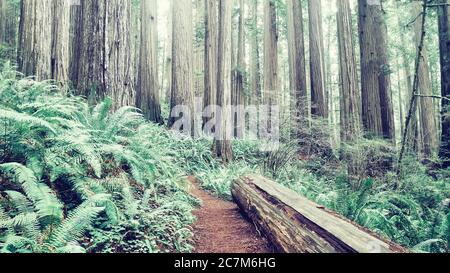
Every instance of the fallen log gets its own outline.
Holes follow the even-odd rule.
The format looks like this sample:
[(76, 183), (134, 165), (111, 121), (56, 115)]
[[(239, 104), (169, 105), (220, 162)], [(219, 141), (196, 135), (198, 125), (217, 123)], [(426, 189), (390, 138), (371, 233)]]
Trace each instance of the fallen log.
[(408, 252), (403, 248), (379, 237), (358, 225), (349, 221), (303, 197), (291, 190), (277, 183), (260, 176), (241, 177), (232, 183), (232, 194), (235, 201), (243, 212), (255, 225), (261, 234), (266, 237), (277, 251), (288, 253), (379, 253)]

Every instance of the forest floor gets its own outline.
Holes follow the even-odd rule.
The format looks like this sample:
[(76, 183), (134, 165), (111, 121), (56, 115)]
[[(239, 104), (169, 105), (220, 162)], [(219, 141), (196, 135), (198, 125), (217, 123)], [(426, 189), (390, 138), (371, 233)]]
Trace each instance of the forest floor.
[(257, 231), (254, 226), (241, 215), (236, 204), (213, 196), (209, 193), (201, 189), (197, 180), (191, 177), (189, 179), (192, 185), (190, 193), (202, 201), (202, 206), (193, 213), (197, 217), (197, 221), (194, 227), (195, 253), (269, 253), (273, 252), (268, 243)]

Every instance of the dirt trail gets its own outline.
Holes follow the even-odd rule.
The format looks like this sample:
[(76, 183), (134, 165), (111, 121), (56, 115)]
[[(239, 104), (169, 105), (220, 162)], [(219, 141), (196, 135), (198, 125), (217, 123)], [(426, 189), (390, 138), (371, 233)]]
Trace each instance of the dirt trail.
[(266, 240), (259, 235), (254, 226), (242, 217), (236, 204), (217, 198), (202, 190), (194, 178), (189, 178), (192, 185), (191, 194), (202, 200), (202, 207), (198, 208), (194, 213), (197, 217), (197, 221), (194, 227), (195, 253), (268, 253), (272, 252)]

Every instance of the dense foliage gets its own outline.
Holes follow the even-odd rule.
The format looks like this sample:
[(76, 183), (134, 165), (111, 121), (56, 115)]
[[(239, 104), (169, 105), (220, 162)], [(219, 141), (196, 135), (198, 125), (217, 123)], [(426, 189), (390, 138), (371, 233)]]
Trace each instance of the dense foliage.
[[(262, 152), (260, 141), (244, 139), (232, 142), (236, 160), (225, 167), (212, 156), (210, 138), (191, 139), (144, 121), (138, 109), (127, 107), (111, 112), (112, 102), (108, 99), (94, 107), (89, 107), (83, 98), (61, 95), (57, 87), (50, 82), (37, 82), (29, 78), (24, 78), (7, 68), (0, 75), (0, 252), (188, 252), (192, 250), (192, 236), (190, 226), (195, 220), (191, 211), (198, 201), (187, 193), (188, 186), (185, 181), (186, 175), (194, 175), (202, 181), (204, 188), (224, 198), (230, 198), (230, 185), (233, 178), (250, 173), (262, 173), (311, 199), (380, 234), (416, 251), (448, 252), (450, 243), (449, 174), (444, 171), (430, 175), (428, 169), (413, 159), (406, 161), (403, 169), (408, 170), (400, 178), (393, 173), (380, 171), (386, 167), (370, 164), (395, 160), (396, 155), (387, 143), (377, 140), (361, 140), (321, 156), (311, 156), (299, 159), (296, 152), (305, 149), (294, 142), (287, 142), (274, 152)], [(348, 166), (358, 166), (358, 171), (349, 171)]]
[(48, 82), (36, 82), (29, 78), (22, 78), (6, 68), (0, 75), (0, 116), (2, 131), (0, 141), (0, 252), (128, 252), (189, 251), (191, 234), (188, 225), (194, 221), (191, 211), (197, 201), (185, 193), (178, 182), (182, 180), (181, 168), (170, 158), (174, 156), (169, 149), (164, 149), (164, 144), (168, 142), (169, 134), (156, 126), (145, 122), (138, 110), (128, 106), (111, 113), (111, 101), (107, 100), (93, 108), (88, 106), (83, 98), (61, 96), (57, 87)]

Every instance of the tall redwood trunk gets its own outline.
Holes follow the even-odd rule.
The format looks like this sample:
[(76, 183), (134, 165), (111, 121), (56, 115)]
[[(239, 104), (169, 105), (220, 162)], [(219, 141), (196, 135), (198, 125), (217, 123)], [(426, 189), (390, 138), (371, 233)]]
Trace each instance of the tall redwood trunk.
[(163, 121), (161, 114), (161, 110), (158, 81), (158, 46), (157, 23), (157, 0), (145, 0), (141, 2), (141, 28), (139, 58), (138, 79), (136, 91), (136, 105), (140, 107), (147, 119), (161, 125)]
[(389, 65), (387, 57), (387, 28), (385, 23), (381, 6), (381, 1), (358, 0), (359, 33), (360, 41), (361, 67), (362, 107), (362, 111), (363, 123), (366, 131), (371, 134), (389, 139), (393, 141), (395, 137), (394, 117), (390, 86)]
[(448, 98), (442, 100), (442, 132), (440, 152), (440, 156), (443, 161), (443, 168), (450, 167), (450, 101), (447, 99), (450, 99), (450, 22), (449, 18), (450, 8), (450, 0), (441, 0), (440, 2), (447, 5), (438, 8), (439, 37), (440, 51), (441, 77), (441, 96)]
[(82, 12), (81, 27), (78, 64), (78, 74), (77, 87), (79, 94), (87, 97), (91, 103), (96, 103), (103, 100), (106, 97), (110, 97), (114, 103), (114, 108), (118, 108), (126, 105), (135, 105), (135, 97), (133, 77), (130, 24), (131, 10), (131, 0), (81, 0), (81, 6)]
[(328, 118), (328, 105), (325, 87), (325, 71), (324, 48), (323, 41), (322, 18), (322, 10), (321, 6), (322, 2), (321, 0), (315, 0), (313, 1), (308, 1), (309, 19), (309, 38), (310, 60), (310, 68), (311, 90), (312, 109), (311, 111), (312, 115), (324, 118), (324, 119)]
[(341, 141), (353, 141), (361, 135), (361, 120), (360, 116), (361, 110), (360, 95), (358, 83), (358, 78), (356, 68), (356, 56), (355, 58), (352, 30), (352, 21), (349, 0), (337, 0), (338, 7), (337, 20), (338, 39), (339, 51), (339, 69), (340, 103), (341, 129)]

